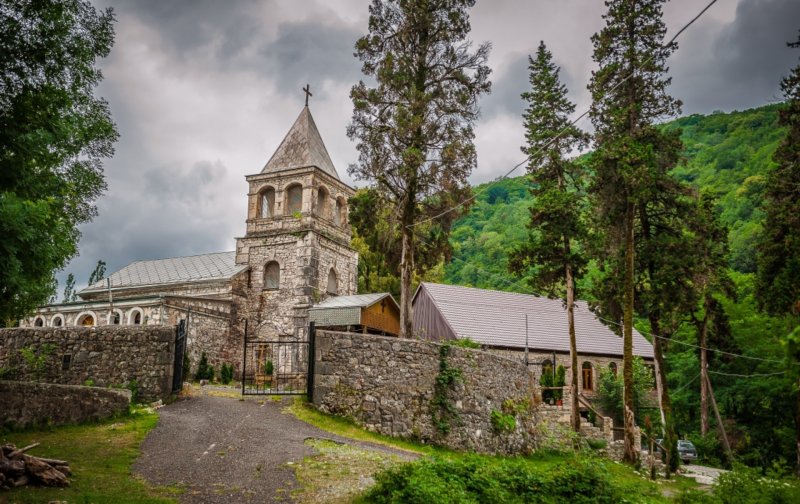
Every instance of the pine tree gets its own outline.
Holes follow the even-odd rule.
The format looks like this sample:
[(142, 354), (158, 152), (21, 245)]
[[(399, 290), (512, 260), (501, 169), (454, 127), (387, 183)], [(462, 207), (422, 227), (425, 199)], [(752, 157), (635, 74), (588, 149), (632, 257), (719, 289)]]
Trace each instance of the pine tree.
[[(644, 204), (658, 194), (663, 174), (678, 161), (680, 143), (676, 137), (668, 138), (652, 125), (657, 120), (679, 113), (680, 103), (665, 92), (670, 80), (666, 75), (666, 58), (677, 48), (675, 43), (663, 45), (666, 28), (661, 18), (663, 0), (608, 0), (604, 28), (592, 37), (594, 48), (593, 57), (600, 67), (593, 74), (589, 87), (593, 98), (591, 118), (596, 130), (596, 149), (592, 157), (592, 166), (596, 175), (592, 189), (598, 227), (602, 232), (600, 257), (609, 257), (612, 264), (623, 276), (622, 286), (613, 293), (622, 312), (623, 336), (623, 368), (625, 419), (625, 442), (624, 461), (636, 464), (639, 455), (634, 448), (635, 425), (633, 397), (632, 340), (635, 281), (635, 230)], [(657, 359), (660, 348), (657, 337), (653, 343)]]
[(537, 290), (544, 290), (552, 297), (564, 297), (567, 312), (571, 367), (571, 425), (575, 432), (581, 431), (578, 400), (578, 361), (574, 317), (575, 279), (580, 277), (586, 266), (586, 260), (580, 251), (587, 233), (582, 214), (586, 175), (584, 166), (567, 156), (584, 148), (588, 140), (586, 134), (571, 124), (569, 118), (576, 106), (568, 100), (566, 87), (559, 81), (559, 71), (544, 43), (540, 42), (535, 59), (529, 57), (529, 66), (531, 90), (521, 94), (527, 105), (524, 115), (527, 145), (521, 149), (529, 158), (528, 169), (533, 197), (528, 241), (513, 251), (509, 261), (509, 269), (517, 274), (529, 273), (531, 285)]
[[(758, 247), (757, 264), (756, 296), (761, 307), (770, 314), (788, 316), (790, 332), (786, 339), (790, 362), (790, 370), (797, 379), (797, 397), (795, 407), (795, 416), (797, 447), (797, 470), (800, 475), (800, 281), (800, 181), (800, 65), (798, 65), (780, 82), (786, 103), (779, 115), (779, 124), (788, 128), (786, 136), (774, 154), (775, 167), (767, 174), (764, 208), (765, 218)], [(800, 48), (800, 36), (797, 41), (788, 45), (794, 48)]]
[(477, 99), (490, 90), (489, 69), (486, 63), (490, 45), (482, 44), (473, 52), (467, 36), (470, 30), (468, 9), (474, 5), (474, 0), (373, 0), (369, 10), (369, 33), (357, 41), (355, 54), (363, 63), (362, 72), (376, 81), (375, 87), (370, 87), (362, 81), (350, 90), (354, 109), (347, 136), (358, 142), (359, 162), (347, 170), (356, 179), (374, 183), (382, 198), (391, 208), (401, 235), (400, 279), (401, 337), (412, 336), (411, 285), (415, 269), (416, 227), (424, 220), (433, 228), (429, 232), (446, 240), (452, 222), (459, 214), (455, 211), (443, 212), (464, 199), (469, 192), (467, 178), (476, 164), (473, 125), (478, 113)]

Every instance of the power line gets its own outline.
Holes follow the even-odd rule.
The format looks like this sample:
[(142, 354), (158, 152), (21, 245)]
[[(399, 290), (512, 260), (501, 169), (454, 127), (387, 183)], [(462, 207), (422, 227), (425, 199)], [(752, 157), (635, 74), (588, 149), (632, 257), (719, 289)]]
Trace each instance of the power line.
[(677, 393), (683, 390), (689, 386), (691, 384), (698, 378), (701, 376), (702, 372), (700, 372), (691, 380), (679, 388), (671, 392), (673, 394)]
[[(543, 151), (586, 116), (590, 113), (591, 108), (589, 108), (572, 121), (547, 142), (503, 175), (494, 180), (496, 181), (506, 179), (521, 166), (528, 162), (531, 158)], [(475, 200), (479, 195), (485, 191), (488, 186), (483, 186), (485, 187), (473, 193), (470, 197), (447, 209), (433, 216), (409, 225), (407, 227), (411, 228), (437, 219), (454, 211)], [(691, 20), (680, 29), (667, 43), (660, 46), (660, 50), (669, 46), (687, 29), (703, 15), (718, 0), (712, 0)], [(607, 91), (611, 92), (628, 80), (634, 76), (630, 73)], [(642, 66), (646, 65), (657, 55), (656, 51), (642, 62)]]
[(769, 373), (757, 373), (747, 374), (731, 373), (709, 370), (707, 372), (712, 374), (725, 376), (736, 377), (742, 377), (746, 378), (753, 377), (766, 377), (770, 376), (783, 375), (788, 371), (784, 371)]

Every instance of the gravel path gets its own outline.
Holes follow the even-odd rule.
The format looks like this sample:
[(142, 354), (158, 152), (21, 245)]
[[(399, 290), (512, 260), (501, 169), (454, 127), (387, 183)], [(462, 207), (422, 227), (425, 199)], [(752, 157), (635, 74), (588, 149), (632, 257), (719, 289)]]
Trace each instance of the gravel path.
[(693, 478), (699, 483), (707, 485), (711, 485), (715, 483), (718, 477), (722, 474), (728, 472), (726, 470), (691, 464), (687, 464), (681, 466), (685, 476)]
[(264, 402), (249, 399), (245, 401), (227, 397), (216, 397), (203, 394), (178, 401), (159, 410), (160, 418), (157, 427), (149, 433), (141, 448), (141, 455), (134, 464), (133, 471), (155, 485), (177, 485), (186, 489), (180, 498), (181, 502), (191, 503), (270, 502), (291, 502), (291, 492), (297, 485), (292, 465), (316, 452), (303, 442), (309, 438), (328, 439), (381, 451), (409, 454), (342, 438), (321, 430), (280, 411), (294, 398), (288, 398), (281, 402), (275, 402), (266, 397)]

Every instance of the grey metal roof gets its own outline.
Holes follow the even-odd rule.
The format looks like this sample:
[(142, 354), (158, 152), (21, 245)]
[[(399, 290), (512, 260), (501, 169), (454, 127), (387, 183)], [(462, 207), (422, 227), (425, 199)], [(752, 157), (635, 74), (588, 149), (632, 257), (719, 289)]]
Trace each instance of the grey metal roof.
[[(422, 283), (419, 289), (425, 289), (442, 315), (459, 338), (469, 338), (481, 344), (494, 346), (524, 348), (526, 339), (525, 315), (528, 314), (528, 348), (569, 352), (569, 341), (566, 311), (561, 300), (522, 294), (430, 283)], [(578, 301), (575, 307), (575, 319), (577, 350), (581, 354), (623, 355), (623, 339), (607, 327), (590, 311), (586, 302)], [(634, 329), (633, 336), (633, 354), (653, 359), (652, 345)]]
[[(236, 265), (235, 260), (235, 251), (154, 260), (136, 261), (113, 273), (109, 276), (111, 289), (142, 286), (230, 279), (238, 273), (246, 269), (247, 265)], [(104, 279), (82, 290), (78, 294), (97, 292), (107, 289), (106, 279)]]
[(330, 297), (311, 308), (310, 310), (330, 309), (333, 308), (368, 307), (378, 302), (387, 297), (399, 308), (399, 306), (390, 293), (373, 293), (371, 294), (366, 294), (343, 296), (336, 296)]
[(269, 173), (310, 166), (316, 166), (339, 181), (339, 177), (309, 110), (306, 105), (271, 158), (260, 173)]

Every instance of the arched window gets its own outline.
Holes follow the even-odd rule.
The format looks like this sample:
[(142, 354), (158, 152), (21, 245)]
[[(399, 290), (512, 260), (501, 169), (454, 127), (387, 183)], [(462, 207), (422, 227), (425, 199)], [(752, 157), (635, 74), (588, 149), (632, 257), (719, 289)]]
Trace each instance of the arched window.
[(346, 203), (344, 199), (340, 197), (336, 199), (334, 218), (334, 223), (338, 226), (344, 226), (346, 223)]
[(113, 310), (113, 311), (110, 316), (110, 325), (120, 325), (122, 322), (122, 312), (119, 310)]
[(330, 211), (328, 199), (329, 195), (327, 190), (323, 187), (320, 187), (318, 191), (317, 198), (316, 211), (317, 215), (328, 220)]
[(609, 369), (615, 378), (618, 376), (618, 368), (616, 363), (615, 362), (611, 362), (609, 365)]
[(60, 327), (64, 325), (64, 319), (62, 315), (58, 314), (56, 316), (55, 314), (51, 320), (51, 326), (56, 327)]
[(292, 215), (302, 211), (302, 204), (303, 194), (302, 185), (297, 184), (287, 187), (285, 195), (285, 207), (287, 215)]
[(589, 391), (593, 390), (593, 372), (591, 363), (585, 361), (582, 365), (583, 390), (587, 390)]
[(273, 188), (265, 188), (259, 194), (259, 218), (270, 218), (274, 216), (275, 192)]
[(44, 320), (41, 316), (37, 316), (34, 320), (34, 327), (44, 327)]
[(91, 314), (86, 314), (81, 316), (77, 319), (76, 326), (87, 327), (93, 327), (95, 324), (95, 317)]
[(326, 290), (328, 294), (337, 295), (338, 293), (338, 281), (335, 270), (332, 268), (330, 269), (327, 281), (327, 286)]
[(143, 320), (141, 308), (133, 308), (128, 314), (128, 325), (141, 325)]
[(279, 289), (280, 285), (280, 267), (278, 263), (274, 261), (265, 264), (264, 277), (264, 288), (270, 290), (275, 290)]

